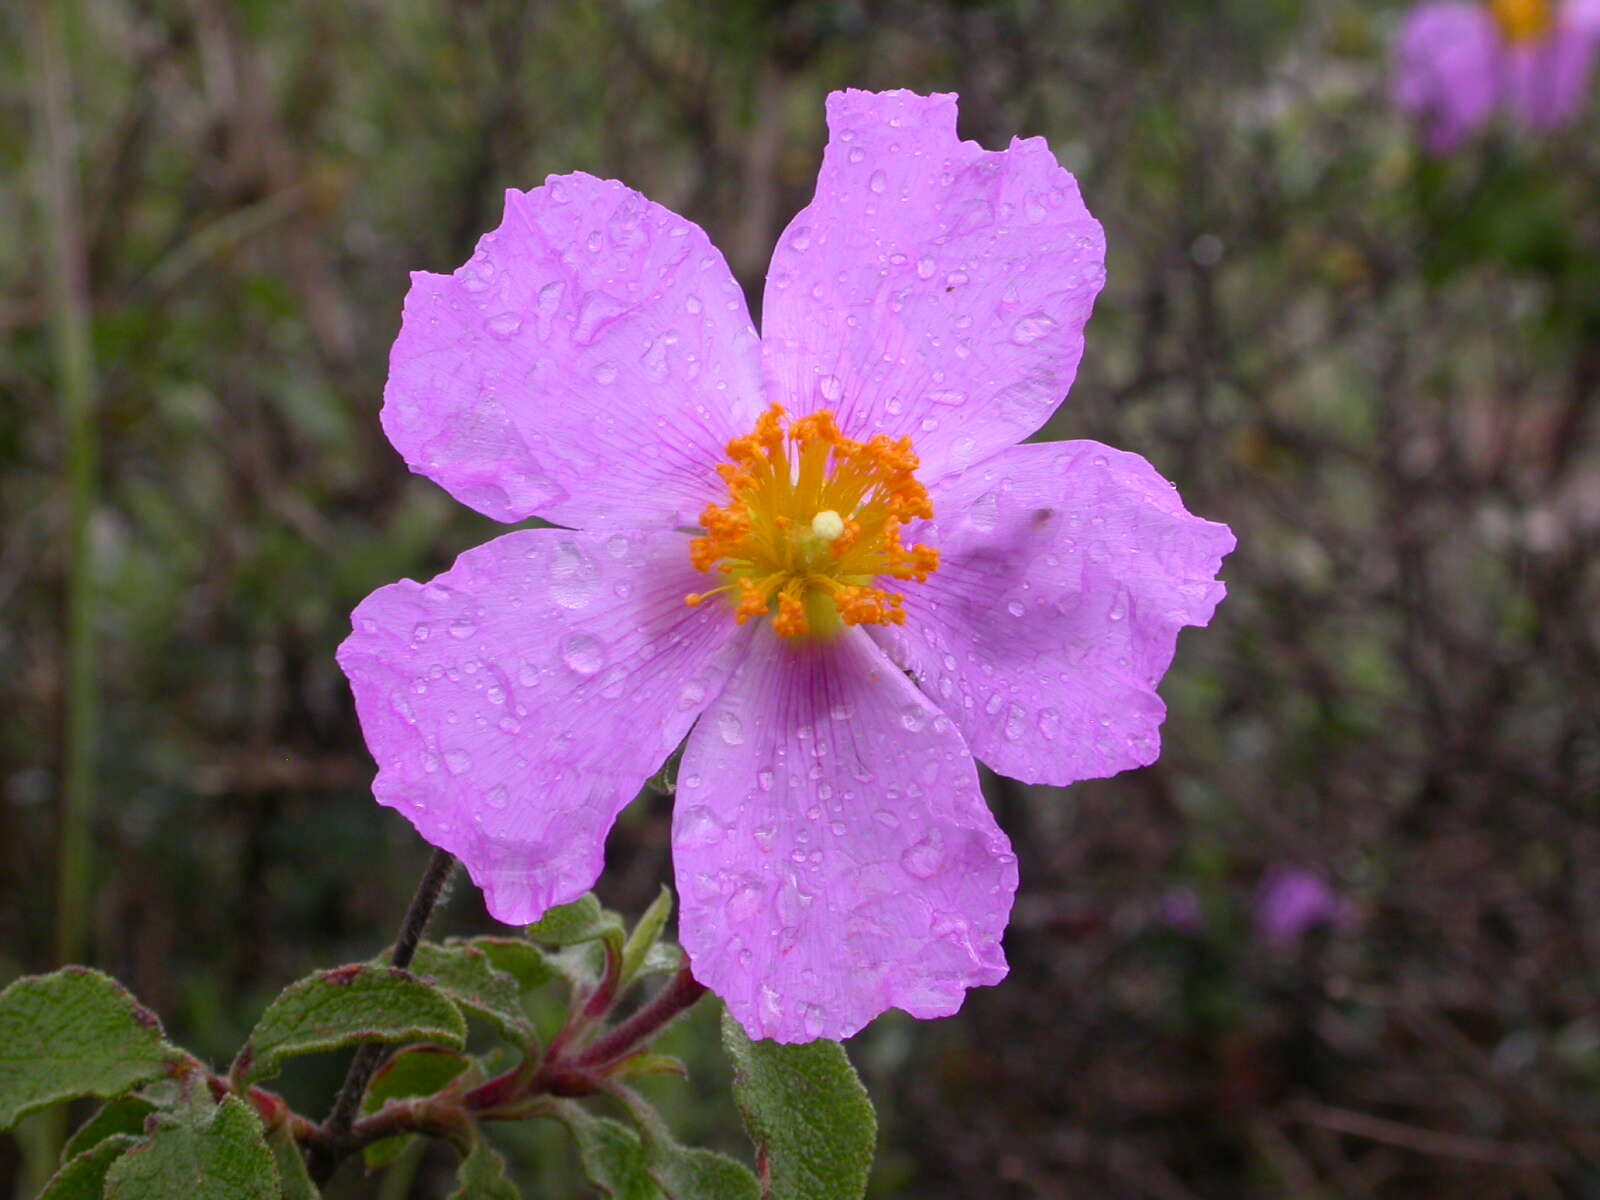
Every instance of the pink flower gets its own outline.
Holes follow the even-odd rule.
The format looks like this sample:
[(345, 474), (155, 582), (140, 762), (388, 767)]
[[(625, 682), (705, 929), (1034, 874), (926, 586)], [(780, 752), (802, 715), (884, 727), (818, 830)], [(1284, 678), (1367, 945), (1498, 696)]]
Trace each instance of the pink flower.
[(1434, 153), (1447, 153), (1480, 129), (1503, 104), (1523, 128), (1536, 131), (1551, 130), (1575, 118), (1584, 103), (1600, 37), (1600, 0), (1492, 0), (1488, 3), (1443, 0), (1418, 6), (1407, 16), (1395, 45), (1395, 104), (1425, 123), (1427, 144)]
[(1255, 902), (1255, 919), (1258, 935), (1269, 943), (1286, 948), (1295, 946), (1314, 928), (1335, 923), (1339, 919), (1341, 908), (1338, 897), (1319, 875), (1301, 868), (1277, 866), (1269, 870), (1262, 883)]
[(1007, 971), (1000, 944), (1017, 881), (1015, 860), (982, 797), (973, 755), (1022, 780), (1060, 785), (1153, 762), (1164, 708), (1156, 692), (1182, 626), (1207, 623), (1224, 590), (1214, 572), (1235, 541), (1226, 527), (1195, 519), (1145, 460), (1091, 442), (1017, 444), (1043, 424), (1071, 384), (1103, 273), (1103, 233), (1041, 138), (992, 153), (955, 137), (955, 97), (849, 91), (828, 99), (830, 138), (814, 200), (783, 233), (768, 274), (760, 339), (725, 263), (701, 230), (618, 183), (572, 174), (508, 196), (504, 222), (452, 276), (414, 274), (385, 397), (383, 427), (410, 465), (477, 510), (507, 522), (538, 516), (567, 527), (513, 532), (467, 553), (428, 585), (402, 580), (363, 601), (339, 655), (378, 767), (375, 796), (465, 863), (499, 920), (526, 923), (595, 883), (612, 820), (683, 739), (673, 832), (681, 937), (695, 971), (754, 1036), (790, 1041), (845, 1037), (891, 1006), (924, 1018), (954, 1013), (968, 987), (996, 983)]

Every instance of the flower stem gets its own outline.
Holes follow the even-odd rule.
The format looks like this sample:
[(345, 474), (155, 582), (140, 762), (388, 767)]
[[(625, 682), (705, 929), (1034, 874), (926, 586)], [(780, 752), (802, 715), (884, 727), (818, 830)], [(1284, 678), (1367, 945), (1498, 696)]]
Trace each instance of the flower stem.
[(577, 1065), (587, 1069), (602, 1068), (616, 1062), (641, 1048), (674, 1019), (694, 1005), (708, 990), (694, 978), (688, 966), (684, 964), (666, 987), (630, 1017), (577, 1055), (575, 1061)]
[[(382, 1045), (368, 1043), (357, 1049), (334, 1105), (320, 1129), (311, 1166), (313, 1175), (319, 1183), (326, 1181), (343, 1156), (360, 1099), (386, 1051)], [(455, 863), (454, 855), (436, 848), (401, 925), (390, 959), (392, 966), (403, 968), (409, 965)]]

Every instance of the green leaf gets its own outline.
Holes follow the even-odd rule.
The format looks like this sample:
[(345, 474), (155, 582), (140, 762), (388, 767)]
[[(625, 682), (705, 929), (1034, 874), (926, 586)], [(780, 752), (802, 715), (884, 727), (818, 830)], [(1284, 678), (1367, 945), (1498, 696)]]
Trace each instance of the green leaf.
[(286, 1127), (281, 1126), (266, 1135), (266, 1141), (277, 1170), (282, 1200), (320, 1200), (320, 1194), (310, 1177), (304, 1156), (296, 1142)]
[(734, 1095), (746, 1127), (757, 1148), (766, 1194), (776, 1200), (856, 1200), (864, 1194), (875, 1147), (876, 1121), (872, 1105), (841, 1045), (824, 1040), (794, 1046), (754, 1040), (724, 1011), (722, 1023), (723, 1044), (735, 1066)]
[(662, 973), (676, 973), (683, 964), (684, 958), (681, 948), (674, 943), (657, 941), (646, 954), (638, 972), (639, 978)]
[(19, 978), (0, 993), (0, 1128), (6, 1128), (27, 1113), (61, 1101), (84, 1096), (107, 1097), (120, 1094), (161, 1075), (179, 1053), (165, 1043), (159, 1021), (108, 975), (75, 965), (47, 975)]
[(760, 1200), (761, 1188), (754, 1174), (742, 1164), (729, 1157), (705, 1148), (655, 1142), (646, 1147), (647, 1170), (669, 1200)]
[[(547, 1111), (567, 1125), (577, 1144), (584, 1174), (612, 1200), (759, 1200), (760, 1188), (754, 1175), (737, 1161), (707, 1149), (685, 1147), (673, 1141), (659, 1117), (646, 1120), (647, 1133), (644, 1137), (627, 1126), (613, 1120), (597, 1117), (572, 1100), (551, 1100)], [(635, 1117), (645, 1117), (647, 1112), (635, 1111)]]
[(457, 1187), (448, 1200), (520, 1200), (520, 1193), (505, 1177), (505, 1161), (496, 1151), (480, 1138), (458, 1167)]
[(622, 966), (619, 988), (625, 990), (639, 974), (646, 961), (646, 957), (658, 942), (663, 928), (672, 911), (673, 899), (671, 891), (663, 884), (655, 901), (649, 906), (628, 937), (622, 951)]
[(639, 1053), (625, 1060), (618, 1066), (608, 1069), (607, 1073), (611, 1078), (622, 1080), (654, 1075), (671, 1074), (684, 1078), (688, 1078), (688, 1069), (680, 1058), (654, 1053)]
[(267, 1008), (236, 1059), (232, 1074), (240, 1082), (255, 1082), (275, 1075), (289, 1058), (334, 1050), (364, 1042), (392, 1043), (427, 1040), (458, 1049), (465, 1043), (465, 1022), (454, 1004), (434, 987), (397, 968), (358, 964), (321, 972), (288, 986)]
[(608, 1200), (661, 1200), (661, 1194), (646, 1169), (644, 1147), (638, 1135), (630, 1128), (614, 1120), (596, 1117), (577, 1103), (567, 1100), (551, 1100), (548, 1111), (565, 1125), (574, 1138), (585, 1177), (598, 1188)]
[[(472, 1064), (472, 1059), (455, 1051), (433, 1046), (418, 1046), (402, 1050), (374, 1075), (361, 1102), (362, 1113), (373, 1113), (390, 1100), (435, 1094), (463, 1074)], [(363, 1153), (368, 1169), (376, 1169), (393, 1161), (413, 1139), (411, 1135), (383, 1139), (365, 1147)]]
[(512, 976), (517, 982), (523, 996), (539, 989), (558, 977), (558, 973), (539, 948), (522, 939), (481, 936), (473, 939), (468, 943), (486, 954), (494, 968)]
[(413, 974), (434, 985), (462, 1007), (485, 1020), (507, 1039), (522, 1047), (527, 1047), (536, 1035), (521, 1005), (521, 987), (514, 977), (495, 968), (489, 955), (482, 949), (465, 942), (454, 940), (446, 944), (420, 943), (409, 969)]
[(278, 1174), (257, 1117), (249, 1105), (232, 1095), (210, 1111), (192, 1111), (161, 1120), (145, 1143), (118, 1158), (107, 1173), (105, 1195), (110, 1200), (279, 1200)]
[(105, 1177), (112, 1164), (126, 1152), (138, 1143), (140, 1139), (130, 1134), (120, 1133), (105, 1137), (86, 1150), (71, 1157), (46, 1184), (36, 1200), (101, 1200), (105, 1192)]
[(63, 1163), (92, 1148), (104, 1139), (119, 1134), (143, 1136), (146, 1118), (156, 1110), (156, 1106), (140, 1096), (130, 1094), (115, 1098), (107, 1102), (78, 1129), (66, 1143), (61, 1155)]
[(593, 893), (587, 893), (572, 903), (549, 910), (541, 921), (527, 928), (526, 936), (533, 941), (552, 946), (565, 947), (600, 939), (612, 942), (619, 953), (623, 942), (623, 929), (619, 916), (603, 909)]

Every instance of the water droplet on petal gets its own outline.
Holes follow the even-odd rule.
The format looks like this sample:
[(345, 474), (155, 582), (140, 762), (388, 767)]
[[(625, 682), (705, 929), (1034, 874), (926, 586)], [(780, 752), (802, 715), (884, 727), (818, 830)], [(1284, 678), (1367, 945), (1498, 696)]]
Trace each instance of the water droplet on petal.
[(943, 864), (944, 856), (942, 849), (930, 835), (907, 848), (900, 857), (901, 864), (908, 874), (920, 879), (927, 879), (938, 873)]
[(580, 675), (587, 676), (597, 673), (605, 663), (605, 651), (599, 642), (588, 634), (575, 634), (568, 637), (562, 644), (562, 660), (568, 668)]
[(723, 741), (730, 746), (734, 746), (742, 744), (744, 740), (744, 732), (742, 720), (733, 712), (724, 710), (718, 713), (716, 720), (718, 731)]
[(472, 762), (470, 754), (464, 750), (454, 749), (445, 752), (444, 757), (445, 764), (451, 774), (459, 775), (470, 769)]
[(696, 806), (682, 813), (677, 820), (676, 840), (679, 845), (687, 847), (701, 847), (711, 845), (721, 840), (724, 830), (709, 809), (703, 806)]
[(1012, 328), (1011, 337), (1012, 342), (1019, 345), (1029, 345), (1048, 335), (1056, 326), (1056, 322), (1044, 313), (1036, 312), (1019, 319)]
[(500, 338), (509, 338), (513, 336), (520, 330), (522, 322), (521, 318), (518, 314), (511, 312), (503, 312), (488, 319), (485, 323), (485, 328), (493, 335)]

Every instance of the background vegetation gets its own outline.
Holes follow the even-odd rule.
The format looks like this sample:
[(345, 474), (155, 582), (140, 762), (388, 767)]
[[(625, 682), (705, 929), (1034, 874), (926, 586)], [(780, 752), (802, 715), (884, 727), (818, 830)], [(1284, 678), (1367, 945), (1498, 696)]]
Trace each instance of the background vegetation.
[[(1007, 943), (1013, 974), (944, 1022), (883, 1019), (851, 1045), (884, 1119), (878, 1197), (1580, 1197), (1600, 1194), (1600, 599), (1600, 112), (1546, 141), (1495, 132), (1449, 160), (1428, 160), (1387, 103), (1386, 44), (1400, 9), (1352, 0), (1172, 0), (1168, 3), (917, 0), (608, 0), (570, 5), (488, 0), (33, 0), (0, 10), (0, 890), (0, 977), (50, 967), (62, 946), (56, 895), (73, 689), (99, 723), (94, 753), (76, 767), (93, 788), (85, 952), (163, 1014), (176, 1039), (225, 1063), (270, 995), (311, 967), (368, 957), (388, 940), (428, 852), (405, 824), (370, 801), (368, 760), (332, 653), (359, 598), (400, 575), (424, 578), (497, 530), (406, 470), (375, 420), (408, 269), (452, 270), (499, 217), (502, 190), (574, 168), (619, 178), (708, 228), (758, 308), (769, 247), (812, 188), (823, 140), (823, 95), (841, 85), (960, 91), (963, 134), (995, 147), (1020, 133), (1046, 135), (1108, 230), (1110, 269), (1076, 388), (1044, 436), (1095, 437), (1150, 457), (1198, 513), (1231, 523), (1240, 541), (1216, 624), (1185, 636), (1164, 692), (1172, 711), (1156, 767), (1065, 791), (992, 782), (992, 802), (1021, 854), (1022, 889)], [(650, 793), (618, 825), (601, 896), (637, 914), (669, 876), (669, 799)], [(684, 1136), (738, 1138), (713, 1053), (714, 1013), (677, 1035), (706, 1075), (660, 1087)], [(1262, 937), (1257, 910), (1269, 872), (1313, 871), (1338, 898), (1330, 920), (1304, 937)], [(528, 1197), (583, 1196), (556, 1136), (507, 1143)], [(77, 427), (50, 322), (85, 298), (89, 356), (72, 353), (94, 411)], [(78, 143), (51, 134), (34, 13), (60, 27), (59, 75)], [(449, 1155), (351, 1186), (360, 1195), (439, 1197)], [(437, 931), (490, 929), (475, 890), (460, 887)], [(285, 1077), (292, 1096), (330, 1096), (341, 1063)], [(51, 290), (52, 262), (83, 262), (81, 289)], [(93, 673), (68, 670), (74, 623)], [(0, 1150), (0, 1184), (21, 1170), (10, 1140)]]

